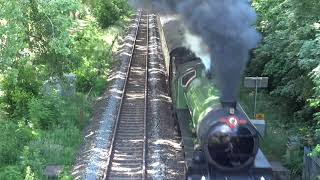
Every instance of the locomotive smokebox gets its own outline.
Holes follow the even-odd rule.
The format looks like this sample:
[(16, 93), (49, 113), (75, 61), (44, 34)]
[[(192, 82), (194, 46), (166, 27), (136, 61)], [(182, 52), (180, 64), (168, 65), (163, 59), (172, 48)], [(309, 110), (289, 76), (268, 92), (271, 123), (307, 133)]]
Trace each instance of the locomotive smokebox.
[(198, 135), (200, 138), (201, 147), (208, 162), (221, 171), (241, 171), (249, 168), (252, 166), (259, 147), (259, 140), (255, 128), (251, 125), (242, 112), (234, 108), (236, 105), (235, 101), (226, 103), (222, 103), (223, 108), (214, 109), (205, 116), (199, 124), (198, 131)]

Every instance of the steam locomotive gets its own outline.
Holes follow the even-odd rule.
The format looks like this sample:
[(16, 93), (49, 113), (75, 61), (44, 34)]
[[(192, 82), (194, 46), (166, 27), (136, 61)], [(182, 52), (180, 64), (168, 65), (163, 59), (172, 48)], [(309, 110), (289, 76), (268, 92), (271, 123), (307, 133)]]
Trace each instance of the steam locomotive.
[(268, 180), (272, 178), (272, 170), (270, 164), (262, 152), (259, 147), (259, 133), (238, 102), (224, 102), (220, 100), (219, 95), (214, 76), (206, 71), (204, 66), (199, 58), (190, 50), (184, 46), (184, 30), (179, 19), (172, 19), (162, 24), (162, 30), (163, 46), (168, 50), (166, 64), (168, 70), (170, 91), (173, 103), (174, 116), (181, 133), (184, 149), (186, 164), (186, 179), (194, 180), (198, 179), (223, 180)]

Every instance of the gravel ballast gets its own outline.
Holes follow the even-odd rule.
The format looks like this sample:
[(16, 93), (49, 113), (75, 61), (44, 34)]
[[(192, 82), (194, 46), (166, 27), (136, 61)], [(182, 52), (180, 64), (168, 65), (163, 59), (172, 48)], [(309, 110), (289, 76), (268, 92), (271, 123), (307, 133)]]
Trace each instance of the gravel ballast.
[[(149, 44), (149, 72), (147, 124), (147, 162), (147, 179), (176, 179), (174, 180), (184, 179), (184, 161), (180, 138), (174, 128), (174, 121), (172, 117), (172, 104), (168, 89), (166, 69), (163, 50), (160, 36), (161, 26), (158, 26), (158, 20), (154, 15), (150, 15), (150, 25), (149, 29), (150, 33)], [(138, 25), (138, 16), (135, 16), (128, 30), (128, 34), (124, 40), (116, 59), (117, 61), (108, 80), (109, 85), (103, 96), (98, 99), (94, 106), (94, 113), (89, 125), (84, 132), (84, 142), (75, 163), (73, 170), (73, 175), (74, 179), (102, 179), (106, 168), (109, 150), (113, 130), (120, 104), (128, 67)]]
[(171, 111), (172, 103), (170, 96), (169, 98), (166, 70), (160, 37), (158, 22), (157, 18), (150, 18), (149, 24), (150, 24), (149, 30), (150, 35), (149, 44), (149, 72), (148, 115), (147, 128), (148, 144), (148, 152), (147, 167), (149, 179), (184, 179), (184, 162), (181, 144), (181, 139), (176, 134), (174, 127), (174, 121), (172, 117), (172, 109)]
[(98, 99), (95, 104), (93, 109), (94, 109), (93, 117), (89, 125), (84, 132), (84, 142), (75, 163), (72, 174), (75, 179), (102, 179), (106, 166), (106, 162), (108, 155), (113, 128), (115, 123), (122, 93), (124, 87), (126, 74), (129, 63), (131, 52), (132, 51), (136, 33), (138, 26), (138, 16), (135, 16), (132, 21), (131, 25), (128, 30), (128, 34), (125, 38), (115, 59), (117, 60), (116, 64), (111, 73), (108, 80), (109, 85), (103, 96)]

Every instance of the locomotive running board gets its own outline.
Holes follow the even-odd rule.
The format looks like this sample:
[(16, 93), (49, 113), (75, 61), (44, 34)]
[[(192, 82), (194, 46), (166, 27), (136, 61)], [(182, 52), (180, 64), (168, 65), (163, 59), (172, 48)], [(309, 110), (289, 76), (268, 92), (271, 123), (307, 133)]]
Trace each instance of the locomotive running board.
[(182, 139), (184, 152), (186, 164), (187, 167), (192, 164), (192, 162), (194, 151), (194, 147), (192, 133), (189, 126), (189, 122), (191, 121), (191, 117), (188, 109), (180, 109), (175, 111), (177, 120), (178, 121)]

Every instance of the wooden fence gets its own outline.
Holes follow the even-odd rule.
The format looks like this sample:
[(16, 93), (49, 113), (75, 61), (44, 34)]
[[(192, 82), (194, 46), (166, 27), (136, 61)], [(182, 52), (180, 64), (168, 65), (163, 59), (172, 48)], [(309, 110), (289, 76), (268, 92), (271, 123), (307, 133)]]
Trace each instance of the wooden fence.
[(319, 158), (310, 157), (309, 155), (311, 151), (311, 149), (307, 147), (304, 147), (304, 159), (303, 176), (302, 180), (320, 180), (320, 158), (318, 157)]

